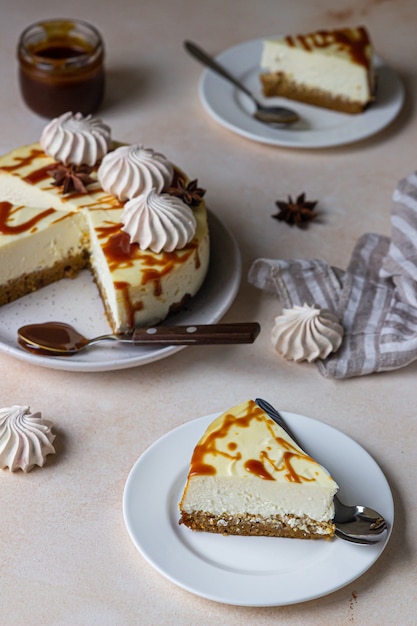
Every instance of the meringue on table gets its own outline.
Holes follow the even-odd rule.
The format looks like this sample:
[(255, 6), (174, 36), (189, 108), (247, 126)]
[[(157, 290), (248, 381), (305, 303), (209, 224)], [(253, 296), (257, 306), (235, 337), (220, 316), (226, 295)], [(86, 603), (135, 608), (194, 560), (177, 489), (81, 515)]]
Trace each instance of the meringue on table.
[(40, 412), (31, 413), (29, 406), (14, 405), (10, 407), (0, 409), (0, 469), (9, 468), (12, 472), (20, 469), (26, 473), (32, 470), (35, 465), (42, 467), (48, 454), (56, 453), (52, 444), (56, 436), (52, 433), (52, 423), (43, 419)]
[(342, 343), (344, 329), (336, 316), (326, 309), (322, 309), (305, 304), (301, 306), (297, 305), (290, 309), (283, 308), (282, 315), (276, 316), (271, 335), (272, 342), (277, 352), (287, 359), (297, 362), (305, 361), (312, 362), (318, 359), (324, 359), (332, 353), (337, 351)]

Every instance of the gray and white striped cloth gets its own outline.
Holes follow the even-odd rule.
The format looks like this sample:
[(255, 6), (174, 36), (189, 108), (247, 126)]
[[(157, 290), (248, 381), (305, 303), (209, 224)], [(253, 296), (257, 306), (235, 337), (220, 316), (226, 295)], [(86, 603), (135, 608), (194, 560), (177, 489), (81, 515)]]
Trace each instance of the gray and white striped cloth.
[(258, 288), (276, 292), (283, 307), (290, 308), (295, 305), (309, 304), (325, 308), (337, 315), (344, 328), (344, 337), (340, 349), (326, 359), (316, 361), (320, 373), (325, 377), (346, 378), (404, 367), (417, 359), (417, 172), (400, 181), (394, 193), (391, 217), (391, 238), (376, 234), (366, 234), (361, 237), (354, 248), (349, 265), (346, 271), (330, 266), (321, 260), (285, 260), (257, 259), (249, 269), (248, 281)]

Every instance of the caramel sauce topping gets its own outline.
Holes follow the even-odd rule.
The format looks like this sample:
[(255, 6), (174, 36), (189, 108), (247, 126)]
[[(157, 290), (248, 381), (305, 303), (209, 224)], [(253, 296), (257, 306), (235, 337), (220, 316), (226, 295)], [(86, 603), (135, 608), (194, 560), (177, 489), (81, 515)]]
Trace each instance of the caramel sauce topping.
[(247, 471), (265, 480), (275, 480), (272, 476), (266, 469), (263, 463), (259, 460), (252, 459), (245, 462), (244, 466)]
[[(46, 154), (40, 149), (31, 149), (30, 153), (25, 157), (14, 157), (15, 163), (7, 166), (3, 165), (1, 169), (7, 172), (12, 173), (21, 168), (27, 167), (31, 165), (35, 159)], [(45, 168), (41, 168), (42, 172)], [(30, 179), (28, 182), (32, 182)]]
[(297, 483), (312, 481), (316, 479), (298, 473), (294, 467), (293, 460), (300, 459), (316, 463), (313, 459), (286, 440), (276, 435), (274, 431), (274, 426), (261, 409), (252, 401), (248, 401), (247, 406), (247, 411), (243, 416), (237, 417), (228, 412), (224, 416), (221, 425), (196, 446), (191, 460), (189, 476), (202, 475), (217, 475), (216, 467), (205, 460), (207, 455), (224, 457), (232, 462), (242, 460), (242, 455), (238, 448), (238, 443), (232, 441), (227, 444), (228, 451), (221, 449), (219, 444), (229, 435), (229, 429), (248, 428), (253, 420), (265, 422), (270, 435), (283, 451), (283, 456), (278, 466), (269, 456), (270, 445), (265, 450), (261, 450), (257, 459), (249, 459), (244, 462), (244, 469), (249, 473), (263, 480), (276, 480), (270, 471), (283, 472), (286, 480)]
[(36, 229), (36, 225), (45, 217), (55, 212), (56, 211), (52, 208), (47, 209), (37, 214), (29, 220), (21, 224), (13, 226), (8, 222), (16, 209), (13, 209), (13, 205), (8, 202), (0, 202), (0, 232), (5, 235), (15, 235), (34, 230)]
[(137, 243), (131, 243), (128, 233), (121, 230), (123, 224), (119, 223), (110, 223), (96, 229), (99, 240), (104, 240), (101, 245), (108, 262), (110, 270), (114, 271), (119, 267), (132, 267), (135, 261), (140, 260), (145, 267), (142, 274), (142, 285), (153, 281), (155, 295), (161, 295), (161, 279), (172, 271), (176, 266), (186, 262), (193, 252), (196, 245), (192, 242), (180, 250), (176, 250), (172, 252), (165, 252), (163, 251), (158, 254), (142, 250)]
[(335, 31), (330, 31), (322, 30), (312, 34), (292, 36), (288, 36), (284, 39), (288, 45), (294, 47), (298, 44), (302, 46), (306, 51), (310, 52), (317, 48), (322, 49), (336, 47), (337, 50), (346, 52), (354, 63), (361, 65), (367, 68), (369, 64), (369, 60), (367, 56), (367, 50), (370, 45), (370, 41), (366, 30), (362, 27), (355, 29), (343, 29)]

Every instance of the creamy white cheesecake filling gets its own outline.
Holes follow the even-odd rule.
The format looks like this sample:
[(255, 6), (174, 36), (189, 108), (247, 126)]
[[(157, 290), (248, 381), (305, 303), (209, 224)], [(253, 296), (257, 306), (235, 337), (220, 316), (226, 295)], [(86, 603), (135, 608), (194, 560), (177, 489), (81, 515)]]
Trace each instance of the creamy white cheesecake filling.
[(264, 46), (261, 61), (261, 68), (270, 73), (284, 73), (286, 77), (310, 89), (317, 88), (337, 96), (360, 102), (367, 102), (371, 96), (371, 86), (369, 82), (368, 73), (365, 67), (352, 62), (349, 57), (336, 51), (316, 50), (312, 53), (299, 48), (286, 45), (285, 40), (269, 40), (264, 42)]
[[(13, 204), (9, 212), (8, 226), (9, 232), (1, 234), (0, 257), (0, 283), (5, 284), (24, 275), (28, 275), (46, 268), (50, 268), (71, 256), (76, 256), (82, 254), (88, 240), (88, 235), (84, 218), (81, 214), (57, 212), (53, 210), (24, 207)], [(30, 230), (18, 232), (19, 228), (35, 219), (33, 226)], [(6, 209), (6, 205), (0, 202), (0, 212)], [(19, 241), (18, 252), (16, 246)]]
[(326, 486), (316, 485), (312, 487), (309, 483), (299, 484), (280, 484), (279, 489), (274, 481), (257, 480), (256, 486), (250, 479), (244, 478), (195, 476), (190, 482), (187, 492), (187, 497), (183, 503), (182, 510), (188, 513), (195, 511), (208, 511), (214, 516), (228, 515), (251, 514), (260, 516), (267, 519), (274, 516), (293, 515), (299, 517), (307, 516), (319, 522), (332, 520), (334, 514), (333, 497), (337, 488), (330, 489)]

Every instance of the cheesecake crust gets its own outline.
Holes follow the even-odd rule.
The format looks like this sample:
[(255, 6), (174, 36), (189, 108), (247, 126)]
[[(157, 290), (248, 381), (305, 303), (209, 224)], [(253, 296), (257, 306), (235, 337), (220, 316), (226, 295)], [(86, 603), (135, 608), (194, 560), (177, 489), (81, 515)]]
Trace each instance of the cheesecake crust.
[(89, 266), (89, 255), (87, 251), (81, 251), (80, 253), (70, 256), (65, 259), (55, 262), (51, 267), (24, 274), (0, 286), (0, 306), (14, 301), (28, 294), (36, 291), (63, 278), (75, 278), (81, 270)]
[(284, 74), (280, 72), (278, 73), (265, 73), (260, 75), (260, 79), (262, 84), (263, 94), (267, 97), (282, 97), (344, 113), (353, 114), (362, 113), (369, 105), (372, 100), (366, 103), (362, 102), (334, 96), (328, 92), (315, 88), (310, 88), (291, 79)]
[(261, 516), (245, 513), (237, 515), (223, 514), (219, 516), (200, 511), (189, 513), (181, 511), (180, 523), (195, 531), (202, 531), (226, 535), (257, 536), (283, 537), (305, 539), (331, 539), (335, 533), (335, 525), (331, 522), (318, 522), (306, 516), (298, 517), (294, 515), (274, 516), (267, 518)]

